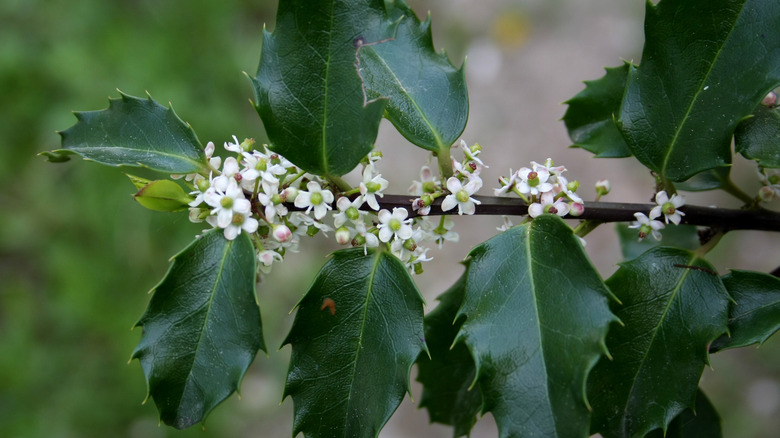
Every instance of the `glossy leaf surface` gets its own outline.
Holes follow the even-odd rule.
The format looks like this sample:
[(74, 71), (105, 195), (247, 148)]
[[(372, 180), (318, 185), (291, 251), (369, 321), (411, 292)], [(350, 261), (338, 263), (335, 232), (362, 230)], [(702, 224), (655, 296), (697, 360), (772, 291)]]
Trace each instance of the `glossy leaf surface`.
[(657, 429), (646, 436), (646, 438), (718, 438), (722, 437), (721, 423), (720, 418), (715, 408), (700, 388), (696, 396), (695, 407), (686, 409), (671, 422), (668, 427), (665, 434), (663, 430)]
[(573, 142), (573, 146), (582, 148), (595, 154), (595, 157), (610, 158), (631, 156), (631, 152), (622, 136), (615, 122), (616, 114), (620, 108), (627, 79), (630, 63), (624, 63), (621, 67), (606, 68), (606, 74), (600, 79), (593, 81), (585, 81), (586, 88), (566, 102), (568, 108), (563, 118), (570, 137)]
[(389, 101), (385, 110), (386, 116), (407, 139), (414, 144), (428, 150), (445, 153), (458, 138), (465, 128), (468, 117), (468, 97), (463, 68), (456, 69), (444, 53), (436, 53), (432, 41), (430, 16), (422, 24), (412, 10), (401, 1), (396, 1), (392, 12), (393, 20), (401, 20), (394, 38), (378, 42), (365, 39), (358, 51), (360, 71), (369, 99), (388, 97)]
[(293, 347), (284, 396), (292, 396), (295, 405), (294, 436), (301, 432), (307, 437), (375, 437), (400, 403), (409, 387), (410, 367), (425, 348), (423, 325), (423, 301), (405, 266), (394, 256), (387, 252), (370, 252), (366, 256), (362, 247), (335, 252), (319, 273), (310, 289), (298, 304), (294, 323), (285, 342)]
[(204, 420), (212, 409), (236, 390), (259, 349), (264, 349), (260, 314), (255, 295), (255, 252), (249, 237), (244, 233), (232, 241), (226, 240), (218, 229), (206, 233), (173, 258), (173, 264), (163, 280), (153, 289), (154, 293), (148, 308), (136, 325), (143, 327), (143, 335), (132, 357), (139, 359), (147, 379), (149, 394), (157, 405), (162, 421), (179, 429), (186, 428)]
[(683, 249), (663, 247), (654, 247), (640, 257), (623, 264), (606, 283), (623, 304), (614, 306), (614, 310), (624, 326), (613, 326), (607, 338), (607, 344), (613, 360), (602, 359), (594, 369), (588, 382), (590, 399), (594, 410), (592, 432), (599, 432), (605, 437), (642, 437), (653, 429), (666, 429), (670, 421), (684, 410), (693, 406), (699, 378), (708, 359), (707, 354), (710, 343), (726, 331), (729, 296), (718, 275), (706, 261)]
[(771, 168), (780, 168), (780, 111), (776, 108), (772, 110), (760, 104), (755, 110), (752, 117), (739, 124), (735, 133), (735, 150), (747, 158), (755, 160), (764, 167)]
[(471, 251), (467, 269), (465, 298), (457, 318), (466, 318), (456, 340), (465, 343), (471, 352), (477, 369), (477, 377), (484, 400), (483, 410), (491, 413), (496, 419), (501, 437), (552, 437), (587, 436), (590, 416), (585, 391), (585, 383), (589, 371), (606, 351), (604, 341), (610, 322), (616, 321), (607, 304), (610, 293), (588, 259), (570, 227), (557, 216), (545, 214), (526, 224), (512, 228), (485, 242)]
[(454, 437), (468, 435), (476, 421), (476, 416), (482, 408), (482, 396), (479, 384), (474, 382), (476, 375), (475, 365), (469, 351), (463, 343), (453, 344), (455, 338), (463, 323), (463, 318), (455, 319), (465, 294), (466, 276), (464, 275), (447, 291), (439, 297), (440, 304), (425, 317), (425, 337), (430, 355), (422, 354), (418, 359), (418, 381), (424, 385), (420, 405), (428, 410), (430, 421), (454, 426)]
[(735, 128), (740, 121), (750, 115), (769, 90), (780, 84), (780, 34), (776, 31), (780, 26), (780, 2), (759, 0), (664, 0), (657, 3), (646, 2), (645, 43), (639, 68), (631, 67), (618, 123), (631, 150), (640, 162), (663, 177), (675, 181), (683, 181), (702, 171), (729, 165), (731, 161), (731, 139)]
[(270, 141), (271, 148), (308, 172), (326, 176), (342, 175), (351, 171), (372, 148), (387, 100), (383, 99), (365, 102), (361, 79), (357, 74), (356, 57), (356, 41), (379, 41), (393, 36), (397, 25), (388, 18), (384, 0), (288, 0), (279, 2), (274, 33), (264, 32), (261, 58), (256, 76), (253, 80), (257, 111), (261, 118)]
[(146, 167), (157, 171), (174, 174), (182, 174), (198, 172), (206, 167), (206, 160), (203, 148), (190, 126), (179, 118), (171, 108), (164, 107), (151, 98), (143, 99), (121, 93), (120, 99), (109, 99), (109, 108), (105, 110), (74, 113), (79, 122), (67, 130), (60, 132), (63, 149), (54, 152), (59, 154), (68, 153), (76, 153), (89, 160), (112, 166), (125, 166)]
[(780, 279), (771, 275), (757, 272), (734, 270), (727, 275), (723, 277), (723, 282), (734, 301), (730, 304), (729, 317), (729, 325), (730, 337), (725, 335), (712, 344), (711, 351), (715, 351), (763, 343), (780, 328)]

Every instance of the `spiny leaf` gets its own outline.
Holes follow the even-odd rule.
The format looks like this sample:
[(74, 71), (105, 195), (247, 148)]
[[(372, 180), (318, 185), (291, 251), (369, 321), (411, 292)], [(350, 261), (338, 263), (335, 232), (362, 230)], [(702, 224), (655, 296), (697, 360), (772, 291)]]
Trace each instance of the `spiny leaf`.
[(780, 328), (780, 279), (768, 274), (739, 270), (732, 270), (729, 274), (723, 277), (723, 283), (734, 301), (730, 304), (728, 325), (730, 336), (723, 336), (712, 344), (711, 352), (763, 343)]
[(395, 256), (383, 251), (371, 252), (365, 256), (362, 247), (335, 252), (319, 273), (311, 288), (298, 304), (294, 323), (284, 344), (292, 344), (292, 354), (284, 396), (292, 396), (295, 405), (294, 436), (301, 432), (308, 437), (375, 437), (400, 403), (409, 386), (410, 369), (418, 355), (425, 350), (423, 327), (423, 301), (406, 268)]
[(780, 168), (780, 112), (777, 108), (771, 109), (759, 104), (751, 117), (739, 124), (735, 132), (735, 150), (746, 158), (755, 160), (764, 167), (771, 168)]
[(720, 418), (715, 408), (700, 388), (696, 396), (695, 407), (686, 409), (671, 422), (665, 433), (662, 429), (657, 429), (646, 436), (646, 438), (720, 438), (722, 434)]
[(465, 345), (461, 343), (453, 345), (456, 336), (462, 325), (464, 318), (455, 319), (465, 294), (466, 277), (464, 274), (452, 287), (438, 298), (440, 304), (425, 317), (425, 339), (431, 356), (423, 354), (418, 358), (418, 381), (423, 384), (423, 391), (419, 406), (427, 408), (431, 421), (454, 426), (454, 437), (468, 435), (476, 421), (476, 415), (480, 412), (482, 405), (482, 395), (478, 383), (474, 382), (476, 375), (476, 370), (473, 359)]
[(410, 142), (425, 149), (445, 154), (464, 130), (468, 117), (468, 97), (463, 67), (456, 69), (444, 53), (436, 54), (432, 41), (430, 15), (423, 24), (402, 0), (395, 0), (391, 16), (396, 20), (402, 20), (393, 39), (381, 41), (374, 41), (363, 39), (358, 50), (359, 70), (367, 91), (367, 98), (374, 99), (384, 97), (390, 98), (384, 114)]
[(694, 254), (679, 248), (654, 247), (638, 258), (622, 264), (620, 268), (606, 283), (622, 302), (622, 306), (614, 306), (614, 310), (624, 325), (612, 327), (607, 338), (607, 344), (613, 360), (602, 359), (590, 374), (589, 393), (593, 408), (592, 432), (599, 432), (605, 437), (642, 437), (655, 428), (666, 429), (670, 421), (685, 409), (693, 406), (699, 378), (708, 359), (707, 352), (711, 342), (726, 331), (727, 313), (729, 297), (719, 277), (708, 263)]
[(143, 326), (143, 335), (131, 358), (139, 359), (147, 379), (149, 394), (157, 405), (162, 421), (179, 429), (186, 428), (205, 419), (212, 409), (235, 391), (259, 349), (265, 349), (262, 334), (261, 320), (255, 293), (255, 252), (249, 237), (245, 232), (232, 241), (227, 241), (219, 230), (213, 230), (206, 233), (173, 258), (173, 263), (165, 277), (153, 290), (154, 294), (147, 310), (135, 326)]
[(616, 320), (606, 304), (610, 293), (588, 259), (570, 227), (555, 215), (538, 216), (530, 223), (515, 227), (483, 243), (471, 251), (467, 271), (465, 298), (457, 317), (466, 318), (456, 340), (467, 345), (475, 361), (478, 381), (483, 394), (485, 412), (491, 412), (496, 420), (501, 437), (552, 437), (587, 436), (590, 416), (585, 391), (586, 378), (591, 369), (606, 350), (604, 343), (609, 323)]
[(177, 116), (172, 109), (162, 106), (150, 97), (143, 99), (120, 93), (120, 99), (109, 99), (109, 109), (104, 110), (74, 113), (79, 122), (67, 130), (60, 132), (63, 148), (52, 152), (58, 154), (69, 154), (75, 153), (89, 160), (112, 166), (124, 166), (145, 167), (158, 171), (173, 174), (182, 174), (198, 172), (206, 167), (206, 160), (203, 148), (191, 127)]
[(600, 79), (593, 81), (585, 81), (586, 88), (566, 102), (568, 108), (563, 118), (574, 147), (579, 147), (595, 154), (596, 157), (605, 158), (628, 157), (631, 153), (615, 123), (615, 114), (619, 111), (627, 79), (630, 63), (625, 62), (621, 67), (606, 68), (606, 74)]
[(378, 41), (393, 37), (396, 25), (388, 18), (384, 0), (287, 0), (279, 2), (274, 33), (264, 32), (261, 58), (256, 76), (253, 80), (257, 111), (263, 122), (273, 150), (282, 154), (298, 166), (311, 173), (326, 176), (342, 175), (351, 171), (372, 148), (387, 99), (365, 102), (362, 85), (356, 66), (356, 41)]
[(640, 162), (666, 179), (683, 181), (702, 171), (730, 165), (731, 159), (731, 138), (738, 123), (750, 115), (766, 94), (780, 83), (780, 58), (776, 55), (780, 47), (780, 2), (759, 0), (663, 0), (655, 4), (646, 1), (645, 42), (640, 67), (630, 67), (627, 85), (619, 117), (618, 124), (630, 149)]

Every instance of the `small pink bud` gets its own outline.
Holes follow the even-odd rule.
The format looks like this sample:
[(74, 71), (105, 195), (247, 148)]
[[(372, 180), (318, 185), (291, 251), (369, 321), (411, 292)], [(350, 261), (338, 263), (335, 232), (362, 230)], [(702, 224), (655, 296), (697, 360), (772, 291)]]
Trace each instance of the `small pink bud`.
[(288, 241), (291, 237), (292, 233), (289, 228), (285, 225), (273, 225), (273, 236), (276, 240), (280, 242), (284, 242)]
[(351, 242), (351, 238), (350, 231), (346, 227), (342, 226), (336, 230), (335, 235), (337, 242), (341, 245), (346, 245)]
[(585, 208), (583, 204), (581, 203), (571, 203), (570, 208), (569, 215), (574, 216), (581, 216), (584, 212)]
[(765, 106), (768, 107), (774, 107), (777, 101), (777, 95), (773, 92), (769, 92), (763, 99), (761, 103)]
[(765, 202), (770, 201), (774, 199), (776, 195), (774, 191), (771, 187), (767, 186), (764, 186), (759, 189), (758, 196), (759, 200)]

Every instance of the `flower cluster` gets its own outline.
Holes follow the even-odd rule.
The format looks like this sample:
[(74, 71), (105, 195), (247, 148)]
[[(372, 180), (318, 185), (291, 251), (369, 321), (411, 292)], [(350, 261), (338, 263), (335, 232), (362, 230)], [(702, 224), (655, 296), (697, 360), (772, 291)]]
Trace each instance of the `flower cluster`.
[[(205, 150), (209, 166), (208, 174), (200, 173), (184, 176), (194, 199), (189, 205), (191, 222), (203, 222), (222, 230), (226, 239), (233, 240), (243, 232), (250, 234), (256, 249), (260, 274), (270, 272), (273, 264), (282, 260), (288, 251), (297, 252), (301, 236), (335, 231), (336, 241), (342, 245), (362, 246), (365, 250), (382, 245), (403, 261), (408, 268), (418, 273), (422, 271), (421, 262), (432, 260), (427, 254), (429, 249), (421, 245), (425, 240), (441, 245), (446, 241), (458, 241), (458, 234), (452, 230), (453, 220), (445, 216), (435, 220), (425, 217), (434, 199), (444, 196), (443, 209), (448, 210), (458, 207), (459, 214), (473, 214), (478, 201), (471, 196), (483, 185), (478, 173), (485, 166), (478, 157), (480, 145), (469, 147), (463, 141), (457, 145), (466, 157), (460, 161), (453, 160), (454, 176), (446, 180), (447, 192), (427, 165), (421, 170), (421, 181), (415, 182), (410, 190), (419, 197), (412, 207), (420, 216), (409, 218), (409, 210), (404, 208), (382, 209), (379, 203), (390, 183), (378, 172), (377, 165), (382, 153), (373, 152), (363, 161), (362, 178), (356, 189), (337, 191), (324, 180), (300, 170), (284, 157), (271, 151), (264, 145), (257, 148), (251, 138), (241, 142), (233, 135), (233, 142), (224, 142), (224, 147), (231, 155), (223, 161), (215, 152), (214, 142), (209, 142)], [(332, 226), (323, 221), (332, 219)]]
[(764, 167), (759, 166), (758, 171), (758, 175), (762, 185), (758, 193), (758, 201), (768, 202), (780, 198), (780, 173), (775, 172), (770, 174)]
[[(684, 198), (674, 193), (670, 198), (665, 191), (660, 191), (656, 193), (655, 200), (657, 205), (651, 209), (648, 215), (640, 212), (633, 213), (637, 220), (632, 223), (629, 227), (639, 229), (638, 240), (641, 241), (649, 235), (652, 235), (655, 240), (660, 241), (662, 237), (660, 231), (667, 224), (671, 223), (678, 225), (685, 213), (679, 210), (685, 203)], [(663, 215), (665, 223), (658, 220)]]
[(509, 177), (499, 177), (500, 188), (494, 189), (494, 195), (499, 196), (513, 193), (525, 201), (528, 205), (528, 215), (533, 218), (545, 213), (555, 214), (562, 217), (568, 214), (575, 216), (581, 215), (584, 210), (584, 202), (575, 191), (580, 187), (577, 181), (570, 181), (562, 175), (567, 169), (563, 166), (554, 166), (552, 160), (548, 158), (544, 164), (531, 161), (531, 167), (523, 167), (517, 171), (510, 170)]

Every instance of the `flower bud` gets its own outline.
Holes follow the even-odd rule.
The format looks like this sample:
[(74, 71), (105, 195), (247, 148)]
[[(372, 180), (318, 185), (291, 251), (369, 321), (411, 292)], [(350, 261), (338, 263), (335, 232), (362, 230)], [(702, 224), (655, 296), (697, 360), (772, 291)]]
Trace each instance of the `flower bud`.
[(611, 190), (611, 184), (608, 180), (604, 179), (596, 182), (595, 186), (596, 192), (598, 196), (603, 196), (608, 194)]
[(351, 234), (348, 228), (344, 226), (339, 227), (335, 233), (336, 241), (341, 245), (346, 245), (350, 243), (351, 239)]
[(582, 203), (578, 203), (574, 202), (576, 203), (571, 203), (569, 213), (569, 215), (574, 216), (580, 216), (584, 213), (585, 209), (583, 204)]
[(298, 195), (298, 189), (297, 189), (293, 187), (288, 187), (283, 190), (282, 195), (284, 203), (285, 202), (294, 202), (294, 201)]
[(292, 233), (290, 229), (285, 225), (273, 225), (273, 236), (277, 241), (282, 242), (286, 242), (292, 237)]
[(774, 191), (771, 187), (767, 186), (764, 186), (759, 189), (758, 195), (758, 199), (763, 202), (767, 202), (772, 200), (774, 199), (776, 195)]
[(768, 107), (774, 107), (777, 101), (777, 95), (773, 92), (769, 92), (763, 99), (761, 103), (765, 106)]

